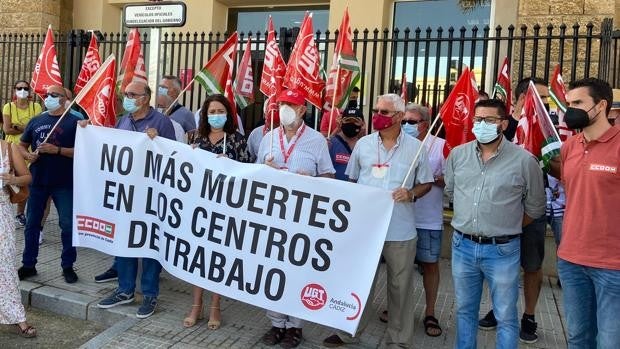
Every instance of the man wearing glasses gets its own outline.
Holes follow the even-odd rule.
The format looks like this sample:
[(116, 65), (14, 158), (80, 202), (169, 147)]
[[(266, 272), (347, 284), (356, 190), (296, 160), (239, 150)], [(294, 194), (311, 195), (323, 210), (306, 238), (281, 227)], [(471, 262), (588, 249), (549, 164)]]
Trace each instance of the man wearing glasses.
[(518, 146), (507, 141), (502, 133), (508, 125), (504, 103), (498, 100), (483, 100), (476, 103), (473, 131), (476, 139), (453, 149), (447, 159), (445, 179), (445, 193), (454, 201), (454, 214), (451, 224), (454, 229), (452, 241), (452, 269), (457, 305), (457, 336), (455, 346), (459, 348), (476, 348), (477, 324), (483, 280), (486, 279), (490, 287), (495, 317), (497, 321), (496, 348), (517, 348), (519, 335), (517, 307), (520, 264), (520, 239), (523, 227), (545, 214), (545, 200), (543, 177), (537, 161), (532, 155)]
[[(126, 86), (124, 93), (123, 106), (127, 114), (118, 121), (116, 128), (136, 132), (145, 132), (152, 138), (158, 135), (175, 141), (175, 132), (170, 119), (150, 106), (151, 89), (145, 84), (141, 82), (132, 82)], [(118, 274), (119, 287), (113, 294), (99, 302), (97, 306), (104, 309), (133, 302), (137, 276), (138, 258), (116, 257), (114, 265), (107, 271), (98, 277), (108, 276), (105, 281), (113, 279), (114, 274)], [(157, 299), (159, 291), (159, 276), (162, 267), (158, 261), (150, 258), (142, 258), (142, 267), (141, 284), (143, 296), (143, 302), (135, 314), (139, 318), (147, 318), (153, 314), (157, 305)]]
[[(385, 340), (386, 347), (398, 347), (409, 348), (413, 347), (414, 316), (415, 300), (412, 296), (413, 288), (414, 260), (417, 236), (413, 202), (431, 189), (433, 178), (426, 152), (420, 141), (404, 134), (401, 129), (401, 123), (405, 110), (404, 100), (397, 94), (387, 94), (378, 97), (372, 119), (373, 130), (379, 131), (360, 138), (354, 149), (345, 172), (351, 181), (391, 191), (395, 202), (382, 253), (385, 259), (387, 270), (388, 322)], [(372, 311), (371, 301), (373, 297), (375, 281), (374, 280), (368, 303), (361, 317), (356, 338), (340, 331), (324, 340), (323, 345), (331, 348), (358, 341), (359, 336), (366, 326)], [(420, 154), (407, 181), (402, 185), (418, 150)]]
[(17, 271), (21, 280), (37, 274), (36, 266), (39, 249), (39, 239), (42, 219), (49, 196), (51, 197), (58, 212), (62, 244), (61, 265), (66, 283), (77, 283), (78, 277), (73, 269), (73, 265), (76, 260), (76, 249), (72, 244), (73, 169), (73, 155), (75, 139), (75, 134), (78, 118), (74, 115), (68, 112), (56, 127), (51, 130), (65, 111), (66, 96), (63, 86), (49, 86), (44, 96), (44, 103), (47, 111), (36, 116), (29, 121), (20, 139), (19, 149), (25, 159), (31, 163), (30, 168), (32, 177), (26, 217), (25, 236), (25, 244), (23, 254), (22, 267)]

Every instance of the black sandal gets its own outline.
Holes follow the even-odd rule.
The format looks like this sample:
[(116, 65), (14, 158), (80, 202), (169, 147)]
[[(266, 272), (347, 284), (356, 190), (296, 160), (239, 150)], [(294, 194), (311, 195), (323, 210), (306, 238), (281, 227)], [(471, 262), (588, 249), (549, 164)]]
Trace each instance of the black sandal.
[(17, 334), (22, 337), (25, 338), (32, 338), (36, 337), (37, 333), (36, 328), (30, 325), (27, 325), (27, 327), (23, 329), (21, 327), (19, 324), (15, 324)]
[(261, 340), (264, 344), (272, 346), (273, 345), (280, 343), (284, 337), (286, 333), (286, 332), (285, 328), (279, 328), (274, 326), (264, 334)]
[[(439, 325), (438, 321), (434, 316), (430, 315), (424, 318), (423, 322), (425, 330), (426, 335), (430, 336), (431, 337), (437, 337), (442, 335), (442, 329)], [(428, 330), (433, 329), (439, 330), (439, 332), (437, 333), (433, 333)]]
[(379, 315), (379, 320), (384, 323), (387, 323), (388, 321), (388, 311), (386, 310)]
[(281, 347), (285, 349), (289, 349), (297, 347), (301, 342), (302, 340), (302, 329), (300, 328), (288, 328), (285, 335), (280, 344)]

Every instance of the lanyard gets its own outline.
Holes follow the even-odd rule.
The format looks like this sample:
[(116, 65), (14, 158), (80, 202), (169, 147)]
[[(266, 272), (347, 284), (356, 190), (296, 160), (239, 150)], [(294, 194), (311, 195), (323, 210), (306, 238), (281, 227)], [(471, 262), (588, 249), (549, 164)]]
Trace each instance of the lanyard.
[(284, 163), (286, 164), (297, 143), (297, 142), (304, 133), (306, 126), (304, 122), (301, 127), (297, 131), (295, 135), (291, 141), (288, 150), (285, 150), (284, 143), (284, 139), (285, 135), (282, 127), (279, 128), (279, 135), (280, 135), (279, 139), (280, 149), (284, 159)]
[(385, 162), (381, 162), (380, 157), (380, 144), (382, 143), (379, 134), (377, 133), (378, 140), (377, 145), (377, 163), (372, 166), (374, 166), (379, 168), (386, 167), (390, 167), (389, 163), (392, 158), (394, 155), (399, 145), (398, 141), (398, 139), (396, 144), (388, 151), (388, 155), (386, 160)]

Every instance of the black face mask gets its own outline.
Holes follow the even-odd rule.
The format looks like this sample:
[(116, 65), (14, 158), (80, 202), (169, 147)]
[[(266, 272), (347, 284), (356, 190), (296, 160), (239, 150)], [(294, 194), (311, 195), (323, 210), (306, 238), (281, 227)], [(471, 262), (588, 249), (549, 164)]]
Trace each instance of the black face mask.
[(550, 107), (549, 103), (544, 103), (544, 105), (543, 103), (544, 107), (549, 114), (550, 108)]
[(347, 108), (357, 108), (358, 106), (358, 101), (355, 99), (351, 99), (353, 100), (349, 100), (348, 103)]
[(361, 130), (361, 127), (353, 123), (345, 123), (341, 125), (341, 129), (343, 133), (346, 137), (352, 138), (358, 135)]
[(573, 130), (578, 129), (582, 129), (590, 125), (594, 119), (599, 115), (597, 114), (591, 121), (587, 113), (594, 108), (594, 106), (587, 111), (582, 109), (569, 107), (567, 109), (564, 116), (564, 120), (568, 128)]

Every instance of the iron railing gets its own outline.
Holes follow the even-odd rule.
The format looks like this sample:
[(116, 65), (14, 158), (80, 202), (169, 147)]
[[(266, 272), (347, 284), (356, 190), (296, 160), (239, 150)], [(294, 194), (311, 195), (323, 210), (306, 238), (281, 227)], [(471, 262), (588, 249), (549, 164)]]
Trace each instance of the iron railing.
[[(377, 95), (389, 92), (400, 92), (400, 82), (404, 72), (408, 78), (408, 100), (431, 105), (435, 113), (462, 70), (464, 64), (469, 66), (476, 74), (480, 88), (490, 93), (497, 78), (498, 70), (505, 56), (511, 57), (513, 83), (526, 76), (538, 76), (547, 80), (556, 64), (561, 64), (565, 82), (594, 75), (607, 80), (616, 88), (620, 87), (620, 30), (613, 31), (612, 19), (606, 19), (597, 27), (591, 23), (586, 25), (532, 26), (484, 28), (420, 28), (400, 30), (353, 30), (353, 43), (361, 68), (360, 96), (365, 116), (369, 117), (373, 102)], [(173, 33), (163, 33), (161, 43), (160, 75), (179, 75), (182, 70), (192, 70), (194, 76), (227, 38), (225, 34), (203, 33)], [(13, 82), (18, 78), (29, 80), (44, 38), (42, 34), (1, 34), (0, 39), (0, 101), (2, 105), (11, 98)], [(56, 34), (55, 44), (66, 87), (73, 87), (88, 46), (91, 33), (75, 30), (67, 34)], [(265, 33), (246, 33), (240, 33), (238, 60), (241, 58), (247, 37), (252, 38), (252, 56), (256, 102), (241, 113), (248, 130), (262, 118), (262, 105), (264, 98), (258, 89), (264, 56)], [(102, 59), (114, 52), (119, 66), (126, 42), (126, 33), (97, 33), (99, 41), (99, 52)], [(316, 32), (317, 46), (321, 54), (323, 68), (328, 72), (338, 32)], [(278, 34), (281, 51), (287, 60), (299, 30), (282, 28)], [(205, 97), (202, 87), (197, 84), (182, 97), (182, 103), (193, 110), (198, 109)], [(150, 41), (145, 32), (141, 37), (147, 66)]]

